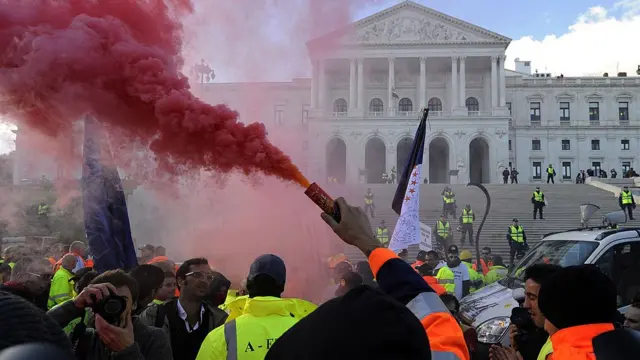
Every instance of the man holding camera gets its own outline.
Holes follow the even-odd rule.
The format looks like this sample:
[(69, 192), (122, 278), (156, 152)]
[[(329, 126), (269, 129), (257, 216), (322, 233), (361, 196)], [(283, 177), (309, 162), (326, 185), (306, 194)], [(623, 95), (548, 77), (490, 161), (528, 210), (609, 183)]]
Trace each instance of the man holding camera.
[(112, 270), (99, 275), (74, 299), (51, 310), (47, 314), (63, 328), (73, 320), (84, 315), (85, 308), (91, 308), (95, 316), (95, 328), (76, 327), (72, 335), (72, 340), (76, 357), (80, 360), (137, 360), (141, 359), (154, 360), (169, 360), (173, 359), (168, 337), (162, 330), (144, 325), (131, 315), (133, 306), (137, 302), (138, 290), (137, 283), (131, 276), (120, 270)]
[[(511, 342), (511, 348), (505, 348), (494, 345), (491, 349), (491, 358), (497, 360), (502, 360), (521, 359), (544, 360), (553, 350), (548, 333), (544, 329), (545, 321), (545, 317), (540, 310), (538, 304), (538, 296), (541, 285), (554, 275), (561, 267), (557, 265), (547, 264), (536, 264), (529, 267), (525, 270), (525, 278), (524, 301), (522, 308), (514, 308), (511, 316), (512, 324), (509, 329), (509, 334)], [(523, 299), (515, 299), (520, 301)]]

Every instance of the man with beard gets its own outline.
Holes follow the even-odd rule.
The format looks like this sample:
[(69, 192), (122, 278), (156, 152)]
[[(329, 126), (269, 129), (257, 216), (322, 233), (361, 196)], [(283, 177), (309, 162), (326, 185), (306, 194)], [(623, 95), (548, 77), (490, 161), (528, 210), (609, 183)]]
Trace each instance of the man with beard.
[(47, 302), (52, 275), (51, 265), (47, 259), (43, 257), (25, 257), (15, 262), (10, 279), (1, 286), (0, 290), (5, 291), (24, 298), (41, 309), (47, 311)]
[(170, 338), (174, 359), (195, 360), (202, 343), (209, 332), (223, 324), (228, 316), (225, 312), (206, 303), (206, 297), (210, 284), (214, 278), (214, 274), (208, 263), (207, 259), (201, 258), (194, 258), (184, 262), (176, 272), (177, 285), (180, 291), (179, 298), (170, 300), (161, 305), (152, 304), (140, 314), (141, 321), (148, 325), (163, 328)]
[(441, 268), (438, 272), (436, 278), (441, 285), (450, 293), (454, 295), (459, 299), (460, 299), (469, 294), (470, 288), (470, 276), (467, 267), (461, 263), (459, 256), (459, 251), (457, 245), (452, 245), (448, 248), (447, 257), (447, 265)]

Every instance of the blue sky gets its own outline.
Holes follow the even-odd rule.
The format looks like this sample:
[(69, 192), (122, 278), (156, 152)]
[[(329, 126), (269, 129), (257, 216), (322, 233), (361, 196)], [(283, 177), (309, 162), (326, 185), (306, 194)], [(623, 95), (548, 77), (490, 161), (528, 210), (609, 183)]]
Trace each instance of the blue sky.
[[(550, 34), (562, 34), (568, 31), (569, 26), (573, 25), (578, 17), (591, 7), (600, 6), (610, 10), (609, 14), (614, 16), (621, 15), (622, 9), (613, 9), (618, 0), (538, 0), (534, 2), (519, 0), (487, 0), (483, 1), (471, 0), (414, 0), (416, 2), (452, 16), (456, 17), (513, 39), (518, 39), (524, 36), (532, 36), (536, 39), (540, 39)], [(379, 5), (369, 7), (355, 13), (358, 19), (399, 3), (399, 0), (381, 1)]]

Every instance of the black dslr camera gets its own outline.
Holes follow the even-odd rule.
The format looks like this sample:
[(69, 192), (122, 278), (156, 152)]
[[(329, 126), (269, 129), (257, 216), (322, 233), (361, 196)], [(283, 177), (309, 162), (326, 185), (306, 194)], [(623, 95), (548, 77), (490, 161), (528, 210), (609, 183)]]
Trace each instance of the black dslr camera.
[(125, 312), (127, 303), (125, 298), (115, 294), (110, 289), (109, 296), (103, 298), (98, 302), (95, 295), (91, 294), (93, 301), (92, 311), (96, 314), (101, 316), (104, 320), (113, 325), (118, 326), (120, 325), (120, 321), (121, 315)]

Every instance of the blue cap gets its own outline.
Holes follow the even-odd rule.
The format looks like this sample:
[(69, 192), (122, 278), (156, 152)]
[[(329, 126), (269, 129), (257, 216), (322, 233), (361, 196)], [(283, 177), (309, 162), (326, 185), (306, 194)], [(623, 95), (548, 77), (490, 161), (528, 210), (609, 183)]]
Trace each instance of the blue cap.
[(257, 275), (267, 275), (273, 278), (278, 285), (284, 285), (286, 281), (286, 269), (284, 261), (278, 256), (271, 254), (264, 254), (255, 259), (253, 263), (251, 264), (247, 280), (252, 281)]

